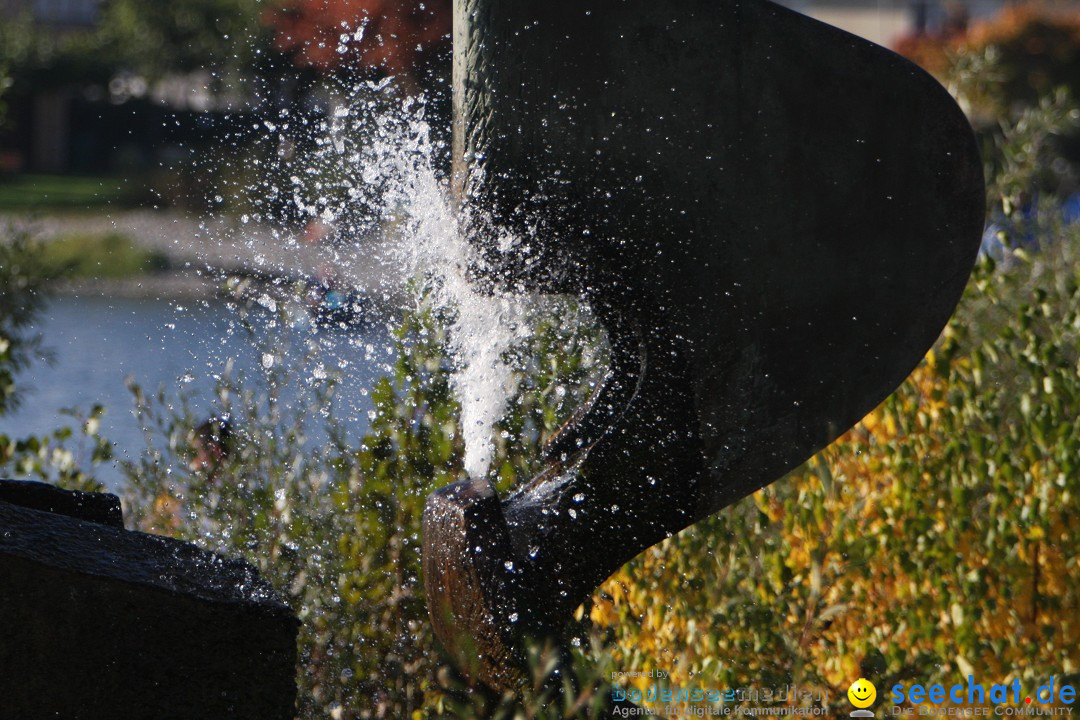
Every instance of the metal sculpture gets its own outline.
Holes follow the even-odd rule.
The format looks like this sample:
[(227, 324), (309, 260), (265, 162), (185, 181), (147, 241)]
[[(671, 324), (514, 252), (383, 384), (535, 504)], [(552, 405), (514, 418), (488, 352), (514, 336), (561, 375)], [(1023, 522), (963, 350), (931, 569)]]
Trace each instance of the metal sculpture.
[[(513, 687), (520, 677), (522, 635), (558, 635), (574, 608), (605, 578), (642, 550), (784, 475), (852, 426), (900, 384), (936, 339), (960, 297), (978, 249), (984, 206), (981, 165), (970, 126), (948, 93), (926, 73), (881, 47), (762, 0), (615, 0), (457, 0), (455, 4), (454, 133), (455, 190), (486, 263), (481, 280), (508, 288), (579, 295), (590, 302), (609, 334), (613, 370), (599, 394), (551, 441), (549, 469), (503, 500), (484, 482), (457, 483), (432, 495), (426, 509), (423, 547), (426, 593), (436, 634), (471, 680), (496, 688)], [(505, 252), (495, 239), (506, 232), (525, 241)]]

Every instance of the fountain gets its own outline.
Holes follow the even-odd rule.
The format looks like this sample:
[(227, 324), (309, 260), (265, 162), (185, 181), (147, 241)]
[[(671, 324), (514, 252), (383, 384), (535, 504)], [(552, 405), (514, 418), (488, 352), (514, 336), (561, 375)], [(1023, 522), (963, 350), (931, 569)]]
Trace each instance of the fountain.
[[(410, 272), (437, 263), (436, 304), (456, 306), (454, 337), (469, 479), (430, 496), (423, 539), (424, 580), (432, 627), (472, 684), (515, 690), (523, 676), (523, 637), (561, 637), (573, 609), (610, 573), (645, 549), (784, 475), (859, 420), (898, 385), (933, 343), (959, 298), (977, 249), (983, 214), (982, 173), (970, 127), (951, 99), (929, 76), (885, 50), (761, 0), (583, 3), (456, 0), (453, 202), (447, 202), (433, 165), (426, 125), (408, 111), (375, 124), (374, 141), (354, 151), (345, 141), (348, 128), (379, 108), (334, 109), (320, 159), (353, 176), (345, 206), (379, 186), (378, 214), (402, 220), (401, 234), (415, 240), (397, 256), (376, 259)], [(73, 550), (111, 542), (107, 565), (131, 556), (146, 560), (132, 569), (154, 622), (124, 629), (133, 643), (155, 650), (154, 667), (182, 677), (197, 653), (168, 656), (175, 643), (200, 637), (172, 626), (152, 600), (160, 596), (191, 611), (190, 626), (212, 638), (221, 672), (194, 674), (182, 692), (205, 709), (244, 702), (254, 717), (290, 713), (295, 619), (248, 566), (119, 528), (118, 507), (38, 508), (21, 498), (0, 508), (28, 539), (75, 538)], [(547, 468), (508, 497), (499, 497), (487, 479), (493, 425), (510, 393), (501, 353), (523, 334), (525, 297), (561, 293), (579, 298), (606, 329), (611, 369), (598, 391), (547, 445)], [(331, 264), (350, 287), (362, 287), (379, 250), (311, 247), (312, 265)], [(33, 556), (34, 541), (5, 550), (9, 576), (32, 563), (44, 577), (69, 568), (67, 558)], [(87, 594), (124, 594), (127, 584), (89, 552), (93, 573), (74, 573)], [(74, 603), (71, 617), (88, 633), (121, 626), (101, 623), (110, 603)], [(110, 661), (104, 636), (87, 635), (82, 648), (103, 665)], [(19, 586), (20, 608), (33, 607), (40, 592)], [(95, 692), (89, 682), (70, 685), (72, 702)], [(251, 699), (269, 685), (279, 690), (261, 706)], [(142, 669), (129, 662), (114, 675), (119, 679)], [(232, 625), (233, 613), (245, 613), (252, 626)], [(256, 303), (273, 311), (277, 301), (266, 293)], [(273, 264), (252, 241), (259, 267)], [(208, 674), (228, 688), (196, 683)], [(39, 686), (22, 698), (27, 704), (46, 691)], [(233, 654), (216, 653), (225, 637)]]
[(512, 690), (522, 678), (522, 637), (560, 637), (574, 607), (617, 568), (646, 548), (783, 476), (852, 426), (898, 386), (933, 344), (960, 297), (979, 246), (984, 204), (981, 166), (972, 131), (954, 101), (931, 77), (889, 51), (763, 0), (592, 3), (455, 0), (453, 191), (481, 260), (473, 269), (478, 287), (495, 294), (566, 293), (586, 300), (607, 331), (612, 359), (608, 381), (547, 446), (548, 468), (505, 499), (479, 474), (432, 494), (425, 513), (424, 566), (428, 610), (437, 635), (471, 683)]

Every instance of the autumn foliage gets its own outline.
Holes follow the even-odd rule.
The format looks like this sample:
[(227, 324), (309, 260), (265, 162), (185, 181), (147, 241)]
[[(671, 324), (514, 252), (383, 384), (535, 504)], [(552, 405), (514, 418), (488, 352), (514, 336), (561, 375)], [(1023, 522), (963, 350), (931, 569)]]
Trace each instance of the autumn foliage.
[(450, 46), (451, 0), (287, 0), (281, 7), (267, 12), (263, 21), (275, 31), (275, 48), (291, 55), (298, 66), (309, 67), (326, 74), (342, 71), (375, 71), (414, 81), (431, 60)]
[(1042, 2), (1029, 2), (1009, 6), (989, 20), (974, 23), (969, 27), (953, 26), (939, 33), (910, 35), (896, 42), (896, 51), (938, 76), (948, 74), (958, 56), (981, 53), (989, 50), (996, 56), (1004, 98), (1029, 103), (1063, 85), (1072, 87), (1075, 96), (1080, 75), (1080, 7), (1073, 4)]

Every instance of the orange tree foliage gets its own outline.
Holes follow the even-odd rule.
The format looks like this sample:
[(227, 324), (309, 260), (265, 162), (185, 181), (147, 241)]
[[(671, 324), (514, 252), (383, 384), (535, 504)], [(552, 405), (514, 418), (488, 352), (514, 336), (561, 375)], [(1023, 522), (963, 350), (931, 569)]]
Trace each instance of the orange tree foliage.
[(281, 7), (267, 12), (263, 20), (274, 29), (276, 49), (291, 54), (298, 66), (314, 68), (324, 74), (343, 70), (375, 70), (414, 81), (435, 55), (449, 47), (451, 24), (451, 0), (287, 0)]
[(1018, 101), (1031, 104), (1060, 86), (1069, 86), (1075, 96), (1080, 96), (1080, 8), (1074, 4), (1039, 2), (1030, 2), (1008, 6), (991, 20), (975, 23), (965, 32), (913, 35), (899, 40), (895, 50), (938, 76), (948, 75), (958, 57), (991, 51), (995, 57), (999, 81), (1000, 102), (1006, 105)]
[(847, 712), (846, 687), (862, 674), (876, 683), (881, 698), (895, 682), (960, 683), (970, 674), (987, 684), (1019, 677), (1027, 688), (1080, 669), (1080, 567), (1075, 520), (1080, 510), (1080, 272), (1075, 261), (1080, 242), (1074, 235), (1033, 261), (1019, 252), (1019, 265), (1003, 272), (983, 262), (943, 339), (899, 390), (849, 432), (797, 472), (644, 553), (609, 580), (595, 598), (589, 616), (614, 639), (614, 667), (619, 670), (665, 669), (673, 687), (728, 688), (779, 688), (790, 684), (827, 691), (834, 712)]

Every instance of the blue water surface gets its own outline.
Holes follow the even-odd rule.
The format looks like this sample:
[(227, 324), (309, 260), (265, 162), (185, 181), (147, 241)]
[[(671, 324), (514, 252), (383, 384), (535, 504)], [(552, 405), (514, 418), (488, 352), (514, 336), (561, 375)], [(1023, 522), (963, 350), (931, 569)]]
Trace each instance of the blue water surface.
[[(270, 326), (276, 318), (268, 312), (254, 315), (255, 336), (245, 332), (235, 310), (222, 300), (137, 299), (86, 295), (53, 298), (36, 329), (55, 358), (53, 364), (39, 362), (16, 378), (18, 386), (25, 391), (23, 405), (14, 413), (0, 419), (0, 433), (15, 437), (49, 434), (55, 427), (76, 422), (60, 410), (73, 407), (85, 412), (97, 403), (106, 407), (100, 431), (113, 445), (116, 458), (137, 459), (147, 443), (134, 411), (133, 396), (124, 383), (129, 375), (150, 394), (162, 387), (171, 402), (182, 392), (188, 394), (197, 417), (214, 412), (213, 393), (215, 378), (230, 368), (233, 376), (257, 377), (268, 363), (282, 363), (299, 356), (314, 343), (314, 362), (307, 367), (324, 367), (305, 376), (307, 383), (317, 382), (321, 376), (339, 374), (342, 380), (333, 405), (334, 413), (341, 418), (351, 438), (357, 439), (367, 430), (372, 403), (367, 391), (392, 360), (386, 328), (379, 324), (355, 328), (330, 330), (313, 326), (302, 318), (284, 329)], [(98, 471), (98, 478), (115, 491), (123, 478), (116, 462)], [(285, 387), (281, 396), (287, 404), (298, 395), (297, 387)], [(313, 418), (312, 443), (326, 439), (318, 429), (318, 418)], [(260, 343), (273, 337), (269, 354)]]

